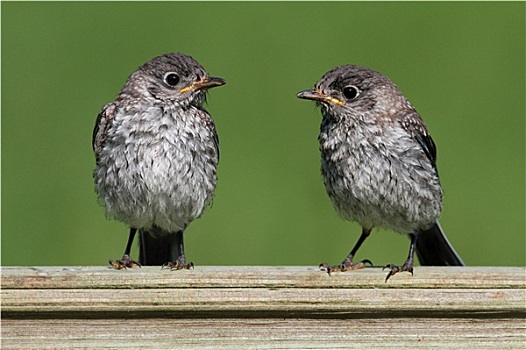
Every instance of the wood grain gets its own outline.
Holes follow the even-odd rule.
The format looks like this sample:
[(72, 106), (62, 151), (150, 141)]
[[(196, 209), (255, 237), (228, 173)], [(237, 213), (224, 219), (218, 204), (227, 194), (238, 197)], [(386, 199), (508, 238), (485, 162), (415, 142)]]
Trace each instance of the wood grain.
[(416, 267), (414, 274), (398, 274), (385, 283), (385, 273), (378, 268), (328, 275), (312, 267), (272, 267), (256, 266), (210, 267), (205, 266), (186, 271), (162, 270), (158, 267), (145, 267), (118, 271), (104, 267), (2, 267), (2, 349), (25, 348), (212, 348), (216, 349), (249, 348), (265, 349), (280, 348), (408, 348), (467, 348), (524, 349), (526, 344), (526, 268), (519, 267)]

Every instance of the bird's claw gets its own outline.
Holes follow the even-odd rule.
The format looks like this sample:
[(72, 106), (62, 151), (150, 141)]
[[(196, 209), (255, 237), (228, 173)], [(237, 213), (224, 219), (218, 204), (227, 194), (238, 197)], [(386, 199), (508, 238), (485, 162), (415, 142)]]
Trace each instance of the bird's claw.
[(162, 265), (162, 269), (166, 268), (170, 268), (170, 270), (176, 270), (189, 269), (194, 268), (194, 266), (193, 262), (186, 263), (186, 261), (185, 257), (180, 257), (174, 262), (168, 262)]
[(118, 270), (123, 269), (127, 269), (128, 267), (132, 268), (137, 266), (141, 268), (141, 264), (131, 259), (129, 255), (125, 254), (120, 260), (115, 260), (109, 259), (109, 263), (113, 268)]
[(413, 274), (413, 267), (412, 263), (410, 263), (406, 262), (404, 265), (400, 266), (392, 264), (388, 264), (383, 267), (382, 271), (386, 269), (387, 268), (391, 269), (390, 270), (386, 277), (385, 282), (387, 282), (389, 278), (399, 272), (410, 272), (412, 276)]
[(323, 271), (327, 271), (328, 275), (330, 276), (332, 272), (343, 272), (351, 270), (356, 270), (365, 268), (366, 264), (370, 264), (371, 266), (373, 265), (371, 261), (367, 259), (365, 259), (357, 263), (353, 263), (351, 259), (347, 258), (339, 265), (335, 265), (331, 266), (325, 262), (319, 265), (319, 268)]

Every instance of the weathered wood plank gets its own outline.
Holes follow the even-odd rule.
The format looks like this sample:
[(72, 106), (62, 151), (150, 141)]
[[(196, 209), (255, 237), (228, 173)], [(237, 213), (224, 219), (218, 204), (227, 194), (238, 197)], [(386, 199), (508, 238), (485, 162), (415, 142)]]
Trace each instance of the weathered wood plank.
[(9, 349), (104, 348), (123, 349), (281, 349), (384, 349), (388, 348), (411, 349), (524, 349), (526, 327), (523, 319), (408, 318), (312, 319), (281, 319), (277, 318), (251, 319), (147, 319), (105, 319), (4, 320), (2, 324), (2, 349)]
[(115, 270), (109, 267), (2, 267), (2, 288), (11, 289), (26, 289), (30, 288), (47, 289), (82, 289), (169, 288), (337, 288), (354, 289), (367, 288), (396, 289), (405, 288), (416, 289), (420, 288), (433, 289), (486, 289), (490, 288), (507, 289), (526, 289), (526, 269), (522, 267), (415, 267), (414, 277), (407, 273), (398, 274), (385, 283), (386, 272), (379, 268), (368, 268), (361, 270), (342, 273), (334, 273), (330, 276), (314, 267), (250, 266), (201, 266), (191, 270), (172, 271), (158, 267), (147, 267), (122, 270)]
[(79, 312), (91, 317), (120, 317), (128, 313), (149, 317), (160, 316), (197, 317), (202, 314), (217, 317), (249, 316), (254, 317), (270, 316), (343, 317), (351, 315), (374, 314), (415, 316), (422, 315), (463, 314), (524, 315), (526, 298), (526, 268), (452, 268), (424, 267), (416, 268), (415, 275), (401, 274), (394, 276), (388, 283), (384, 282), (385, 273), (378, 269), (328, 275), (313, 268), (299, 267), (204, 267), (187, 271), (171, 271), (153, 267), (117, 271), (109, 268), (95, 267), (49, 267), (11, 268), (2, 268), (2, 312), (5, 317), (42, 317), (46, 314), (69, 318)]
[(309, 289), (287, 288), (274, 289), (260, 288), (255, 289), (241, 288), (165, 288), (163, 289), (71, 289), (2, 290), (2, 310), (5, 317), (52, 315), (56, 317), (71, 317), (79, 313), (92, 317), (125, 317), (129, 315), (145, 317), (226, 317), (356, 317), (357, 315), (378, 314), (385, 316), (425, 317), (473, 315), (525, 316), (525, 293), (521, 290), (497, 289), (483, 289), (469, 290), (447, 289), (432, 290), (428, 289)]
[(523, 349), (526, 344), (526, 267), (416, 267), (414, 276), (400, 273), (385, 284), (385, 273), (378, 268), (329, 275), (310, 267), (206, 267), (188, 271), (171, 271), (153, 267), (117, 271), (104, 267), (2, 267), (2, 349), (35, 348), (182, 348), (244, 349), (303, 348), (380, 348)]

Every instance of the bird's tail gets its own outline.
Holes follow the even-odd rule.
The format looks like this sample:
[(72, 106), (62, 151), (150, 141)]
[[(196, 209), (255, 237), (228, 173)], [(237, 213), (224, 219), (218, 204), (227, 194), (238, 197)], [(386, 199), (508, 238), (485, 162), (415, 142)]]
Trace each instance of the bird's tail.
[(447, 239), (439, 224), (437, 222), (429, 229), (418, 233), (416, 245), (416, 252), (421, 265), (424, 266), (464, 266), (464, 263)]
[(178, 255), (178, 250), (176, 242), (176, 235), (167, 233), (155, 227), (147, 231), (142, 229), (139, 230), (139, 261), (141, 265), (162, 265), (166, 263), (175, 261)]

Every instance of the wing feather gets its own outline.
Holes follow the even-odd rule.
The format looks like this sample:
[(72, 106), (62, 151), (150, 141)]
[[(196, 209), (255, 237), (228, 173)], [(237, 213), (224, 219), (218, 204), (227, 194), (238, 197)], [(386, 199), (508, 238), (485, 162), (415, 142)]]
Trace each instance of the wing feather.
[(102, 108), (97, 117), (95, 125), (93, 132), (92, 141), (92, 145), (96, 158), (98, 158), (98, 154), (100, 153), (106, 137), (105, 137), (107, 130), (111, 125), (111, 121), (115, 115), (117, 107), (114, 103), (108, 103)]

